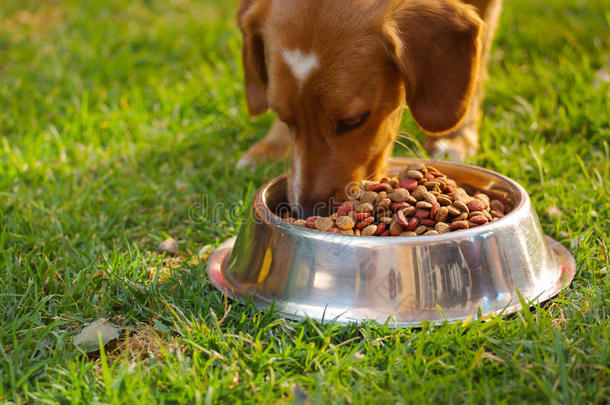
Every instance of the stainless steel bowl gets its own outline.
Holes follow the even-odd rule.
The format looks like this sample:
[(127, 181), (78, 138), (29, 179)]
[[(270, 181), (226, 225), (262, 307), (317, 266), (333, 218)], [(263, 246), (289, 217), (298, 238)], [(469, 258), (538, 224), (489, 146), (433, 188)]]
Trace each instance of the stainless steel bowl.
[[(283, 316), (295, 319), (306, 317), (343, 323), (374, 320), (396, 326), (414, 325), (426, 320), (435, 323), (439, 322), (483, 318), (500, 313), (509, 314), (522, 308), (520, 297), (530, 306), (555, 295), (573, 279), (576, 270), (573, 257), (561, 244), (544, 235), (527, 193), (520, 185), (506, 177), (485, 169), (453, 163), (433, 161), (429, 162), (467, 189), (479, 189), (508, 201), (514, 207), (509, 214), (497, 221), (479, 227), (434, 236), (408, 237), (362, 237), (332, 234), (297, 226), (283, 221), (273, 213), (274, 207), (285, 201), (286, 176), (281, 176), (270, 181), (257, 192), (251, 211), (237, 237), (225, 241), (208, 260), (208, 278), (221, 291), (234, 299), (246, 299), (249, 295), (258, 306), (267, 307), (274, 303)], [(420, 159), (392, 158), (390, 172), (396, 173), (403, 167)]]

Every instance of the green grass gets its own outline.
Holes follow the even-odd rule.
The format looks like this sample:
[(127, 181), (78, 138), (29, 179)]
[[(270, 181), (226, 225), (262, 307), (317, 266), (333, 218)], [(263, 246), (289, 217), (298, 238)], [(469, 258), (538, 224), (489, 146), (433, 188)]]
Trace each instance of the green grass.
[[(196, 258), (201, 246), (214, 246), (237, 232), (237, 219), (255, 187), (286, 169), (286, 164), (268, 165), (253, 171), (234, 169), (240, 154), (265, 133), (273, 117), (249, 118), (245, 106), (239, 57), (241, 41), (234, 23), (235, 1), (68, 1), (5, 0), (0, 7), (0, 314), (0, 403), (290, 402), (394, 402), (610, 403), (610, 320), (610, 165), (609, 84), (593, 85), (596, 71), (606, 65), (610, 50), (610, 12), (604, 0), (507, 1), (492, 55), (482, 134), (482, 152), (469, 161), (517, 179), (529, 191), (545, 232), (571, 249), (579, 269), (571, 288), (546, 305), (485, 323), (393, 330), (384, 325), (343, 326), (283, 320), (275, 312), (227, 301), (211, 285)], [(70, 341), (83, 324), (105, 316), (122, 328), (118, 350), (87, 358)], [(151, 252), (168, 234), (179, 240), (182, 254), (178, 259), (166, 260)], [(407, 117), (403, 128), (420, 142), (424, 138)], [(221, 203), (226, 209), (213, 216), (203, 208)], [(557, 207), (564, 215), (550, 215)], [(396, 154), (408, 153), (397, 145)]]

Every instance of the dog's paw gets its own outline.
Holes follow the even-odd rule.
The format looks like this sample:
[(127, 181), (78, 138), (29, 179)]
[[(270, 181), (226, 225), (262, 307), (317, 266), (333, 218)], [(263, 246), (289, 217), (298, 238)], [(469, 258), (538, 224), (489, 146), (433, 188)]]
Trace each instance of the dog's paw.
[(281, 145), (272, 144), (263, 140), (250, 147), (243, 155), (237, 163), (237, 168), (240, 169), (248, 167), (255, 167), (265, 163), (271, 160), (275, 161), (280, 160), (286, 156), (287, 152), (286, 148)]
[(236, 165), (237, 169), (242, 169), (248, 167), (253, 167), (257, 166), (257, 161), (255, 160), (251, 157), (246, 154), (244, 154), (239, 160)]
[(471, 156), (477, 153), (478, 149), (478, 132), (469, 128), (464, 128), (451, 134), (442, 136), (427, 136), (424, 142), (424, 148), (431, 157), (435, 159), (443, 159), (448, 156), (451, 161), (459, 162), (464, 160), (466, 156)]

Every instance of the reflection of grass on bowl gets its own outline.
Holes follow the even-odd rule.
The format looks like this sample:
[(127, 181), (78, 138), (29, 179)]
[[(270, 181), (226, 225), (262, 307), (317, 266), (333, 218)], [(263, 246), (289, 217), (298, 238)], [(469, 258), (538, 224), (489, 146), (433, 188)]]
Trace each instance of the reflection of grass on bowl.
[[(0, 402), (126, 402), (269, 402), (299, 400), (349, 402), (471, 402), (608, 403), (608, 311), (610, 252), (610, 149), (608, 83), (593, 84), (610, 53), (607, 0), (507, 1), (491, 57), (481, 133), (481, 153), (469, 161), (517, 180), (528, 191), (546, 233), (570, 248), (580, 268), (570, 291), (542, 308), (467, 326), (452, 325), (416, 330), (390, 330), (381, 324), (345, 327), (283, 321), (275, 313), (228, 301), (208, 283), (195, 255), (203, 245), (216, 245), (239, 230), (240, 223), (229, 216), (206, 216), (206, 207), (226, 207), (243, 200), (249, 183), (257, 186), (286, 170), (288, 164), (266, 165), (253, 171), (234, 169), (242, 152), (263, 136), (274, 118), (271, 113), (255, 119), (247, 115), (243, 93), (239, 35), (234, 19), (238, 1), (152, 0), (1, 0), (0, 5), (0, 323)], [(70, 343), (83, 324), (104, 317), (122, 328), (116, 351), (105, 356), (81, 356)], [(401, 143), (418, 153), (423, 136), (405, 115)], [(178, 240), (181, 254), (168, 260), (151, 252), (168, 234)], [(141, 330), (152, 328), (158, 339), (142, 338)], [(398, 143), (394, 154), (409, 155)]]

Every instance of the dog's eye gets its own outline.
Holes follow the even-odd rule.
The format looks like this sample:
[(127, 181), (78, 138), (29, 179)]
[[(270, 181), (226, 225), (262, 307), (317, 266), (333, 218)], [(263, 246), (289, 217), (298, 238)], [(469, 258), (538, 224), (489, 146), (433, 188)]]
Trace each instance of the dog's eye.
[(336, 130), (336, 134), (342, 134), (349, 131), (353, 130), (361, 126), (366, 121), (370, 114), (370, 112), (366, 112), (360, 116), (352, 118), (339, 121)]

